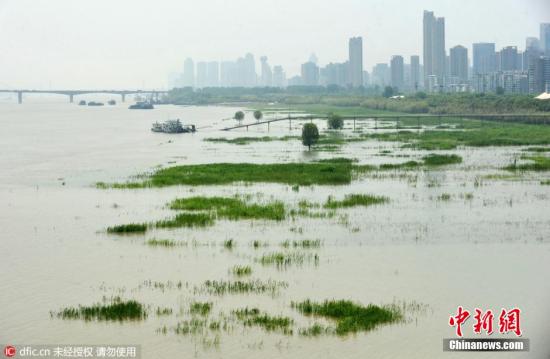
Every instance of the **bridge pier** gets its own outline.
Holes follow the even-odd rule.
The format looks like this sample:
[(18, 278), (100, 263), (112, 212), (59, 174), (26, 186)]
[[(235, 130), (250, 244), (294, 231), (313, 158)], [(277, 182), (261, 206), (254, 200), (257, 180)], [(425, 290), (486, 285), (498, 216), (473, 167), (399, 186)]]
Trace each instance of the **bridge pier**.
[(125, 102), (125, 94), (123, 94), (125, 93), (121, 94), (121, 102)]
[(22, 96), (23, 94), (20, 90), (18, 93), (17, 91), (18, 99), (18, 104), (22, 104), (23, 96)]
[(70, 103), (73, 103), (74, 99), (74, 94), (69, 94)]

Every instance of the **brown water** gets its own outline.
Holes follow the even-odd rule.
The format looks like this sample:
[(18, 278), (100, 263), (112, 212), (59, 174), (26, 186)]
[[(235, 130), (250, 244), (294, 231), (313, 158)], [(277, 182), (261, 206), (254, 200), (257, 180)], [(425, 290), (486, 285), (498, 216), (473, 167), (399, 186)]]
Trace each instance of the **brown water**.
[[(124, 181), (134, 175), (151, 171), (159, 165), (217, 162), (266, 162), (303, 161), (334, 156), (357, 157), (361, 163), (397, 162), (420, 157), (426, 152), (397, 149), (398, 144), (372, 141), (351, 143), (337, 152), (308, 153), (298, 141), (256, 143), (245, 146), (205, 142), (202, 138), (266, 135), (267, 127), (251, 127), (249, 132), (224, 132), (217, 130), (235, 122), (229, 119), (237, 108), (160, 106), (153, 111), (129, 111), (124, 104), (99, 108), (82, 107), (61, 102), (35, 100), (22, 104), (0, 103), (0, 343), (53, 344), (142, 344), (144, 358), (281, 358), (423, 358), (475, 356), (485, 358), (545, 358), (550, 352), (547, 340), (550, 294), (550, 245), (549, 186), (540, 186), (538, 176), (527, 175), (521, 180), (478, 180), (488, 174), (503, 174), (497, 169), (521, 151), (517, 148), (477, 148), (452, 151), (463, 156), (464, 163), (429, 172), (420, 171), (367, 176), (347, 186), (304, 186), (297, 192), (287, 185), (269, 184), (181, 187), (134, 190), (100, 190), (93, 187), (96, 181)], [(178, 313), (195, 299), (214, 302), (213, 315), (246, 306), (256, 306), (273, 314), (293, 316), (299, 329), (315, 322), (291, 310), (289, 302), (307, 298), (321, 300), (334, 298), (381, 304), (403, 301), (428, 305), (426, 312), (408, 313), (408, 322), (342, 338), (328, 335), (313, 338), (283, 335), (235, 325), (232, 331), (219, 333), (219, 345), (208, 345), (215, 333), (199, 336), (174, 334), (170, 329), (186, 316)], [(391, 202), (381, 206), (341, 210), (336, 218), (287, 220), (280, 223), (265, 221), (220, 221), (208, 229), (157, 230), (144, 236), (115, 236), (104, 233), (108, 225), (161, 219), (171, 214), (164, 204), (179, 196), (252, 194), (257, 200), (279, 199), (293, 207), (302, 199), (323, 203), (329, 194), (339, 198), (350, 192), (386, 195)], [(470, 309), (522, 308), (523, 337), (531, 339), (531, 352), (522, 354), (500, 353), (442, 353), (442, 339), (455, 336), (447, 321), (459, 304)], [(66, 306), (90, 305), (114, 294), (150, 305), (150, 316), (143, 322), (105, 323), (52, 319), (49, 312)], [(289, 286), (274, 296), (263, 294), (209, 296), (191, 289), (209, 279), (233, 279), (227, 270), (237, 264), (253, 266), (253, 278), (287, 281)], [(266, 252), (280, 251), (282, 240), (321, 239), (323, 246), (306, 252), (319, 254), (319, 262), (279, 269), (261, 265), (254, 260)], [(175, 117), (197, 125), (200, 131), (192, 135), (155, 134), (149, 130), (151, 123)], [(178, 248), (153, 248), (143, 245), (146, 237), (172, 238), (190, 243)], [(146, 281), (189, 283), (189, 288), (155, 289), (142, 285)], [(271, 125), (269, 135), (300, 134), (297, 127), (289, 131), (287, 122)], [(174, 315), (158, 318), (153, 312), (159, 306), (174, 308)], [(413, 156), (405, 159), (378, 155), (382, 149)], [(256, 250), (250, 244), (255, 239), (270, 245)], [(232, 238), (237, 246), (229, 251), (221, 244)], [(436, 200), (443, 193), (452, 194), (449, 201)], [(160, 334), (155, 331), (166, 324), (169, 333)], [(474, 336), (470, 325), (463, 330), (470, 337)], [(473, 200), (462, 198), (472, 192)]]

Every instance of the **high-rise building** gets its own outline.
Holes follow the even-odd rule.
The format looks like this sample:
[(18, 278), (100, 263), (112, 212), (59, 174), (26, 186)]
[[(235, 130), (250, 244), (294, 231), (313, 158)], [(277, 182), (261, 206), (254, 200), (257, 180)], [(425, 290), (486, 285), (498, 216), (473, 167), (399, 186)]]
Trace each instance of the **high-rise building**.
[(183, 82), (183, 86), (186, 87), (194, 87), (195, 85), (195, 78), (194, 63), (192, 59), (191, 58), (187, 58), (184, 63)]
[(377, 85), (383, 87), (391, 84), (390, 79), (390, 69), (387, 63), (378, 63), (373, 67), (372, 74), (372, 81), (371, 81), (373, 85)]
[(207, 83), (208, 79), (207, 75), (208, 73), (208, 66), (206, 62), (197, 62), (196, 87), (201, 88), (207, 87)]
[(409, 86), (411, 90), (418, 91), (418, 90), (420, 86), (420, 65), (419, 56), (417, 55), (412, 55), (410, 58), (410, 67)]
[(423, 22), (423, 49), (424, 75), (425, 87), (430, 91), (435, 90), (428, 85), (435, 82), (432, 77), (429, 81), (429, 76), (435, 76), (437, 86), (442, 87), (445, 82), (446, 59), (445, 44), (445, 21), (443, 17), (436, 18), (433, 12), (429, 11), (424, 11)]
[(319, 69), (317, 65), (315, 63), (311, 62), (307, 62), (301, 65), (301, 84), (305, 86), (317, 86), (319, 83)]
[(458, 84), (465, 84), (468, 80), (468, 51), (466, 47), (458, 45), (450, 49), (450, 77), (452, 78), (452, 82)]
[(359, 87), (363, 85), (363, 52), (362, 37), (354, 37), (349, 39), (349, 82), (352, 87)]
[(530, 62), (528, 71), (529, 83), (529, 93), (536, 94), (546, 91), (550, 90), (550, 57), (542, 56), (537, 57), (539, 58), (533, 58)]
[(238, 85), (237, 76), (237, 66), (236, 62), (232, 61), (222, 61), (220, 67), (220, 83), (222, 87), (234, 87)]
[(537, 58), (542, 55), (540, 47), (540, 43), (538, 38), (534, 37), (526, 37), (526, 48), (523, 53), (522, 66), (522, 71), (528, 71), (529, 64), (532, 60)]
[(474, 74), (485, 74), (497, 71), (496, 61), (495, 43), (473, 43), (473, 70)]
[(285, 73), (282, 67), (283, 66), (278, 65), (273, 67), (273, 86), (278, 87), (283, 87), (285, 86), (286, 78)]
[(550, 23), (541, 23), (540, 26), (540, 47), (543, 52), (546, 56), (550, 56)]
[(500, 51), (500, 59), (499, 57), (500, 62), (499, 71), (514, 71), (522, 69), (519, 62), (518, 64), (518, 52), (516, 46), (507, 46)]
[(219, 85), (219, 63), (216, 61), (212, 61), (207, 63), (207, 77), (206, 86), (209, 87), (218, 87)]
[(261, 68), (260, 85), (265, 87), (269, 87), (272, 86), (272, 71), (267, 61), (269, 59), (265, 56), (260, 57), (261, 64)]
[(398, 88), (399, 90), (403, 90), (404, 80), (404, 61), (402, 56), (396, 55), (392, 57), (390, 62), (391, 74), (391, 85)]
[(247, 87), (252, 87), (256, 86), (257, 82), (257, 76), (255, 68), (255, 62), (254, 57), (251, 53), (247, 53), (245, 56), (244, 61), (244, 86)]
[(344, 87), (348, 84), (349, 72), (349, 61), (344, 63), (330, 63), (321, 69), (321, 84), (326, 86), (335, 85), (340, 87)]

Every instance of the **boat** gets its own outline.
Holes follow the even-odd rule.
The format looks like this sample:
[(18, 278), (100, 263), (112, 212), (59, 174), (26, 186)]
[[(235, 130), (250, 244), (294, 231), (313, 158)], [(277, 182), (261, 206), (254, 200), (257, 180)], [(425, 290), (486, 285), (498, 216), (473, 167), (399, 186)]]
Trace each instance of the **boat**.
[(116, 105), (116, 101), (112, 99), (108, 101), (108, 104), (111, 105)]
[(134, 104), (129, 106), (129, 109), (154, 109), (154, 107), (152, 103), (145, 101), (139, 101)]
[(89, 103), (88, 101), (88, 106), (104, 106), (104, 103), (100, 102), (90, 101)]
[(163, 123), (155, 122), (152, 126), (151, 131), (155, 132), (164, 133), (192, 133), (196, 132), (195, 125), (183, 125), (179, 119), (174, 120), (168, 120)]
[(79, 101), (78, 105), (83, 106), (85, 106), (87, 104), (85, 100), (80, 100), (82, 101)]

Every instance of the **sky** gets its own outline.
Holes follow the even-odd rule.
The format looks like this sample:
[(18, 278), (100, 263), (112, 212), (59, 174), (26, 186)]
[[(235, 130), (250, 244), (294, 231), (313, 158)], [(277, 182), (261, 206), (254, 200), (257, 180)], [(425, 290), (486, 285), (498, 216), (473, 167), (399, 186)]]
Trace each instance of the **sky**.
[(115, 89), (129, 88), (162, 89), (168, 86), (170, 78), (183, 71), (183, 59), (190, 57), (197, 61), (233, 60), (249, 51), (255, 55), (258, 73), (260, 56), (265, 55), (271, 65), (282, 65), (289, 76), (299, 74), (300, 64), (307, 61), (311, 53), (316, 53), (320, 65), (345, 61), (348, 55), (348, 39), (353, 36), (363, 36), (364, 69), (370, 70), (376, 63), (388, 62), (392, 55), (403, 55), (407, 62), (410, 55), (422, 55), (422, 10), (430, 10), (446, 19), (446, 48), (461, 44), (470, 49), (473, 42), (496, 42), (497, 49), (511, 45), (523, 50), (526, 36), (538, 36), (540, 22), (550, 22), (550, 0), (256, 0), (113, 0), (0, 0), (0, 88), (69, 89)]

